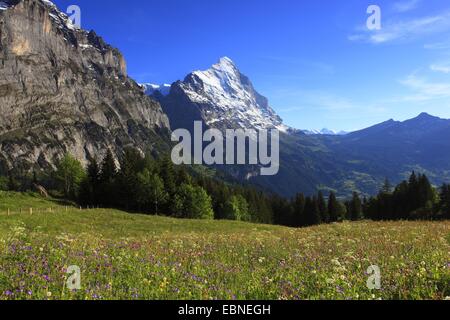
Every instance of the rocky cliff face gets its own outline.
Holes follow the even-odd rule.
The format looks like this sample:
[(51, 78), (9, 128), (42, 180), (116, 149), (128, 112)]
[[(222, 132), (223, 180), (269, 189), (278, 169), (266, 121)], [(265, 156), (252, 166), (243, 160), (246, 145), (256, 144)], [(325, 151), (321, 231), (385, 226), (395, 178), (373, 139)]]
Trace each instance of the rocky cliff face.
[(144, 151), (160, 150), (168, 146), (169, 121), (158, 103), (147, 97), (133, 80), (127, 77), (125, 60), (120, 52), (107, 44), (93, 32), (78, 29), (48, 0), (10, 0), (1, 2), (0, 11), (0, 171), (16, 168), (28, 170), (36, 164), (41, 168), (51, 166), (66, 152), (70, 152), (83, 162), (92, 157), (100, 157), (106, 148), (110, 148), (118, 155), (125, 146), (132, 145)]

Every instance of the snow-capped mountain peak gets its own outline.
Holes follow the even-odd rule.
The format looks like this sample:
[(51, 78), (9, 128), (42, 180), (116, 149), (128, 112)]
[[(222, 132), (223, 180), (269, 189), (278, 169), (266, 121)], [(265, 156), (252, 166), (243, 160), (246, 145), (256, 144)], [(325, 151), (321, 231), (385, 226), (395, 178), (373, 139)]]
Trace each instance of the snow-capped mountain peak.
[(202, 71), (196, 71), (188, 75), (183, 82), (179, 82), (175, 84), (181, 89), (192, 103), (203, 106), (201, 111), (203, 119), (208, 125), (219, 128), (271, 129), (277, 129), (281, 131), (286, 132), (289, 128), (283, 124), (282, 120), (268, 104), (268, 100), (257, 92), (248, 78), (242, 74), (232, 60), (227, 57), (223, 57), (209, 69)]
[(219, 62), (213, 65), (211, 69), (215, 71), (216, 71), (217, 75), (222, 75), (234, 76), (238, 77), (240, 73), (237, 67), (231, 59), (227, 57), (223, 57), (221, 58), (220, 58)]

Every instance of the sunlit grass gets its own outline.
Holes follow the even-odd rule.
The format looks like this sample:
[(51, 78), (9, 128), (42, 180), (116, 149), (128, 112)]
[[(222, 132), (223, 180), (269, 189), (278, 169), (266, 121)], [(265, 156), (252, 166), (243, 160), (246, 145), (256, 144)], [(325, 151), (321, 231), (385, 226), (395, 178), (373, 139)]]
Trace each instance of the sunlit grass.
[[(50, 201), (28, 195), (4, 194), (0, 199), (0, 299), (443, 299), (450, 295), (450, 222), (364, 222), (327, 225), (301, 229), (223, 221), (178, 220), (169, 218), (129, 214), (114, 210), (82, 210), (60, 206)], [(65, 271), (71, 265), (80, 266), (82, 290), (70, 291), (65, 287), (67, 276)], [(368, 290), (366, 283), (369, 276), (365, 272), (370, 265), (377, 265), (381, 268), (382, 284), (381, 290)], [(9, 206), (16, 209), (41, 205), (42, 211), (7, 215), (5, 210)], [(53, 207), (53, 212), (45, 211), (48, 207)]]

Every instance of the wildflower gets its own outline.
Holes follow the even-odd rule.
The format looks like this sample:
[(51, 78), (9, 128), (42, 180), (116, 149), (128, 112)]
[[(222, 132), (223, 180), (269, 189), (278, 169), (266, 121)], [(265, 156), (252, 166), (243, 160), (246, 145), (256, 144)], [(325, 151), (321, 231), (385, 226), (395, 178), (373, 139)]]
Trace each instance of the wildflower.
[(52, 292), (48, 291), (46, 294), (49, 299), (52, 295)]
[(334, 259), (331, 261), (333, 265), (334, 264), (336, 266), (340, 267), (341, 265), (341, 264), (337, 258), (335, 259)]

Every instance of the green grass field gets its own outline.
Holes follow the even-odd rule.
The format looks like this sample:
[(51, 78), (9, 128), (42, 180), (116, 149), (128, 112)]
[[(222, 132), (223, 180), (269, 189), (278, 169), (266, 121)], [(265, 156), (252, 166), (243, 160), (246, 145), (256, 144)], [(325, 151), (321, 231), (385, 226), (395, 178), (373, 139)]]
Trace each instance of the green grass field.
[[(270, 299), (444, 299), (450, 295), (450, 222), (388, 222), (384, 223), (366, 222), (334, 224), (301, 229), (223, 221), (178, 220), (169, 218), (129, 214), (114, 210), (81, 210), (71, 207), (66, 207), (30, 194), (4, 193), (0, 194), (0, 299)], [(81, 290), (68, 290), (66, 268), (76, 265), (81, 269)], [(370, 265), (378, 265), (381, 271), (381, 290), (369, 290), (366, 284), (369, 276), (366, 272)], [(28, 210), (33, 206), (33, 214)]]

